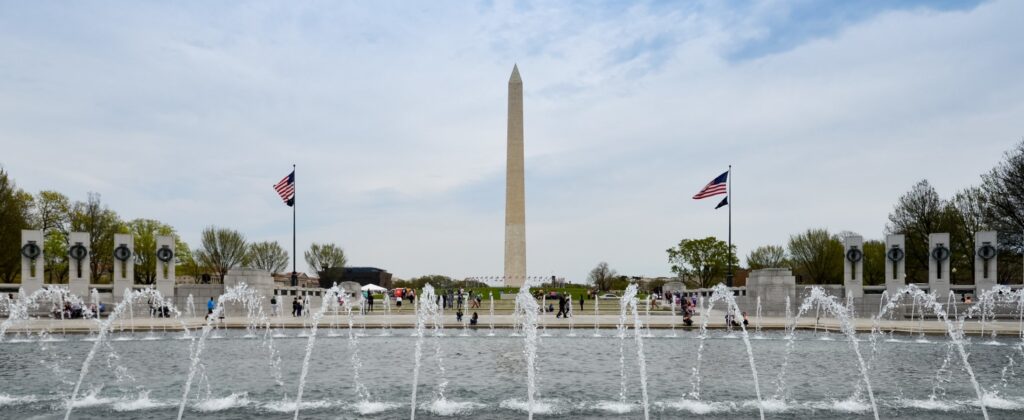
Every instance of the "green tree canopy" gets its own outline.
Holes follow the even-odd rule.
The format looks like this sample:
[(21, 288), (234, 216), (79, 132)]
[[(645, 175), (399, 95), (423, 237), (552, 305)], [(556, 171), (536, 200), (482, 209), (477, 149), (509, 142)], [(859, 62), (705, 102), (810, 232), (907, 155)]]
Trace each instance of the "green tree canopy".
[(231, 229), (209, 226), (202, 231), (200, 247), (193, 252), (195, 259), (199, 266), (210, 270), (216, 274), (221, 282), (228, 271), (236, 266), (244, 265), (247, 248), (246, 240), (243, 234)]
[(326, 271), (331, 268), (344, 268), (347, 262), (346, 257), (342, 248), (332, 243), (324, 244), (314, 243), (310, 245), (309, 250), (304, 253), (305, 260), (312, 271), (318, 273)]
[(90, 260), (90, 267), (93, 283), (104, 277), (109, 278), (112, 273), (113, 265), (114, 234), (121, 229), (122, 222), (117, 213), (102, 204), (100, 194), (89, 192), (87, 201), (74, 203), (70, 211), (69, 226), (70, 231), (79, 232), (87, 232), (90, 236), (90, 249), (92, 253)]
[(787, 257), (785, 247), (774, 245), (766, 245), (758, 247), (751, 251), (747, 257), (747, 264), (749, 269), (754, 270), (768, 268), (782, 268), (790, 266)]
[(735, 246), (731, 251), (727, 243), (714, 237), (709, 237), (701, 239), (684, 239), (675, 247), (666, 250), (672, 271), (691, 287), (704, 288), (713, 286), (716, 281), (724, 278), (729, 264), (738, 265), (738, 260), (735, 254)]
[(135, 277), (136, 281), (143, 284), (153, 284), (156, 279), (156, 237), (168, 235), (176, 236), (174, 229), (169, 225), (156, 220), (139, 218), (132, 220), (125, 225), (124, 230), (133, 235), (135, 258), (136, 256)]
[(794, 267), (803, 278), (804, 284), (836, 284), (842, 281), (844, 260), (843, 251), (843, 246), (838, 237), (830, 234), (827, 229), (810, 229), (805, 232), (791, 236), (788, 245), (789, 253)]
[(250, 266), (256, 268), (266, 270), (273, 274), (283, 273), (290, 261), (289, 256), (285, 249), (277, 241), (264, 241), (262, 242), (256, 242), (249, 245), (247, 259)]
[(882, 285), (885, 281), (885, 265), (887, 261), (885, 254), (886, 253), (885, 242), (878, 240), (868, 240), (863, 242), (863, 279), (865, 285)]
[(30, 228), (30, 221), (32, 206), (32, 197), (18, 188), (6, 171), (0, 168), (0, 278), (5, 283), (11, 283), (19, 276), (21, 256), (20, 252), (21, 242), (21, 230)]
[(47, 283), (65, 283), (68, 276), (69, 260), (67, 256), (68, 236), (71, 213), (71, 201), (64, 195), (55, 191), (44, 190), (36, 194), (34, 201), (33, 228), (44, 231), (44, 255)]

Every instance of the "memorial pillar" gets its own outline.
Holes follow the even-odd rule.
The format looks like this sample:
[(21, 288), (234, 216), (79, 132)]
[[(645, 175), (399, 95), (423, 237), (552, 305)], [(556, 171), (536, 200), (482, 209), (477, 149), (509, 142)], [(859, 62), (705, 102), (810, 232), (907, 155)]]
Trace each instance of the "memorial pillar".
[(175, 237), (170, 235), (165, 236), (156, 236), (156, 288), (165, 299), (173, 299), (175, 294), (175, 266), (176, 262), (175, 257)]
[(929, 291), (934, 294), (943, 301), (948, 297), (950, 290), (950, 260), (951, 254), (949, 233), (931, 233), (929, 237)]
[(43, 232), (39, 230), (21, 230), (22, 243), (21, 252), (21, 289), (24, 294), (29, 295), (42, 288), (44, 275), (43, 246), (44, 242), (43, 237)]
[(70, 232), (68, 238), (68, 264), (69, 286), (70, 293), (81, 298), (85, 298), (89, 293), (89, 288), (91, 280), (91, 261), (90, 234), (85, 232)]
[(113, 252), (114, 260), (114, 266), (112, 283), (113, 285), (113, 295), (115, 302), (121, 301), (124, 297), (124, 293), (125, 289), (131, 289), (134, 284), (134, 263), (135, 265), (133, 236), (130, 234), (114, 234), (114, 248)]
[(997, 257), (998, 251), (997, 232), (993, 231), (980, 231), (975, 234), (974, 270), (975, 288), (975, 294), (981, 294), (983, 291), (990, 290), (997, 284)]
[(844, 283), (846, 298), (862, 298), (864, 294), (863, 283), (863, 238), (858, 235), (855, 235), (844, 238)]
[(905, 236), (901, 234), (886, 235), (886, 252), (885, 281), (886, 289), (890, 299), (894, 298), (899, 291), (906, 286), (905, 263), (906, 252), (905, 249)]

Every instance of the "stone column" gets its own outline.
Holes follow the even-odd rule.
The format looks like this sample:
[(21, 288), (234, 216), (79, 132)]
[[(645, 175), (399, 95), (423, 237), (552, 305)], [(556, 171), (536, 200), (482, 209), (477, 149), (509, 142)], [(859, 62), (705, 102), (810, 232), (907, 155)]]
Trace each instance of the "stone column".
[(175, 248), (175, 237), (170, 235), (165, 236), (156, 236), (156, 288), (165, 299), (173, 299), (175, 295), (175, 283), (176, 279), (175, 274), (176, 256), (174, 252)]
[(930, 293), (934, 293), (940, 300), (944, 302), (950, 291), (950, 268), (951, 256), (950, 237), (949, 233), (931, 233), (929, 237), (929, 285)]
[(861, 236), (855, 235), (845, 238), (844, 243), (844, 285), (846, 297), (862, 298), (864, 294), (863, 283), (863, 240)]
[(992, 289), (997, 283), (997, 257), (998, 251), (997, 232), (993, 231), (980, 231), (975, 233), (975, 249), (974, 267), (975, 293), (979, 294), (984, 291)]
[(902, 288), (906, 286), (905, 263), (906, 254), (905, 241), (905, 236), (901, 234), (886, 235), (885, 285), (889, 296), (892, 299)]
[(88, 297), (91, 278), (91, 259), (90, 234), (86, 232), (70, 232), (68, 238), (69, 289), (71, 294), (84, 298)]
[(134, 268), (135, 260), (133, 238), (132, 234), (114, 234), (114, 261), (113, 280), (113, 296), (116, 303), (123, 299), (125, 289), (130, 289), (134, 284)]
[(44, 264), (43, 251), (44, 245), (43, 232), (39, 230), (22, 230), (21, 237), (22, 237), (21, 258), (21, 288), (23, 293), (29, 295), (42, 288), (44, 280)]

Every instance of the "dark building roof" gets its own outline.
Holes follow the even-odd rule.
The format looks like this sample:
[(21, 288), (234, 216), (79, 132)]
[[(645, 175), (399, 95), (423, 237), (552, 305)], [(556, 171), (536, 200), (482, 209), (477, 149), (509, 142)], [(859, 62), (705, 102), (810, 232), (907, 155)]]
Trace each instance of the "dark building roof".
[(381, 269), (374, 267), (345, 267), (345, 272), (358, 273), (375, 273), (386, 272), (386, 270)]

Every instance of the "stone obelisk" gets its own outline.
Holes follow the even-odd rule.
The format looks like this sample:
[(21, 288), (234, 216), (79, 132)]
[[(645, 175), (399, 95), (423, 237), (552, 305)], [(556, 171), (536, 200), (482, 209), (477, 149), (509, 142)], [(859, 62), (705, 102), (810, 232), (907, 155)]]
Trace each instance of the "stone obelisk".
[(504, 281), (506, 286), (519, 287), (524, 283), (526, 276), (525, 192), (524, 183), (524, 140), (523, 117), (523, 86), (517, 66), (514, 66), (508, 85), (507, 155), (506, 172), (505, 248), (504, 261)]

